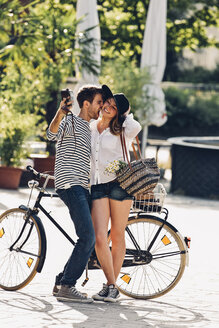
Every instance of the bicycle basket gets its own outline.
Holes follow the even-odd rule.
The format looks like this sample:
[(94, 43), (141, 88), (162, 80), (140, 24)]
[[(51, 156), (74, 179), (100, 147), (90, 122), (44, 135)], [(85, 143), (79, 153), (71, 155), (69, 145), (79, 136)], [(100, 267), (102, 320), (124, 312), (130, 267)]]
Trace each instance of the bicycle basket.
[(151, 192), (147, 194), (136, 197), (133, 202), (132, 209), (135, 211), (142, 211), (150, 213), (151, 212), (161, 212), (166, 194), (166, 190), (162, 184), (158, 183), (155, 189)]

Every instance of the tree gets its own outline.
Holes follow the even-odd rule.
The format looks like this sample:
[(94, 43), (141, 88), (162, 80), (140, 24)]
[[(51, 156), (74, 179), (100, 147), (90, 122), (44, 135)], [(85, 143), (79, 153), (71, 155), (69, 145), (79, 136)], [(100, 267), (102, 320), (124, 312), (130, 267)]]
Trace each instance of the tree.
[[(194, 51), (201, 47), (205, 47), (214, 46), (219, 47), (219, 43), (215, 40), (207, 36), (206, 29), (209, 26), (219, 26), (218, 5), (218, 0), (168, 0), (167, 17), (167, 65), (164, 79), (171, 80), (178, 69), (177, 64), (182, 55), (183, 48), (189, 48)], [(138, 65), (140, 61), (147, 11), (148, 11), (149, 0), (98, 0), (101, 31), (103, 41), (102, 46), (102, 52), (103, 60), (106, 60), (123, 56), (137, 61)]]
[[(76, 40), (76, 28), (77, 24), (74, 3), (64, 0), (60, 1), (50, 0), (42, 1), (38, 0), (32, 1), (21, 1), (15, 0), (9, 1), (3, 0), (0, 6), (0, 26), (1, 30), (0, 35), (0, 70), (1, 74), (0, 78), (2, 91), (10, 90), (12, 96), (17, 97), (18, 88), (22, 89), (22, 92), (23, 102), (27, 101), (29, 105), (32, 100), (32, 104), (29, 110), (41, 114), (42, 120), (46, 117), (47, 126), (52, 119), (57, 108), (58, 95), (61, 83), (65, 81), (67, 77), (75, 75), (75, 64), (85, 67), (90, 70), (95, 71), (96, 67), (95, 63), (91, 59), (88, 46), (84, 52), (75, 48)], [(86, 32), (78, 39), (79, 45), (84, 43), (88, 44), (94, 40), (88, 39)], [(22, 105), (19, 110), (22, 111)], [(47, 149), (52, 152), (51, 148)]]

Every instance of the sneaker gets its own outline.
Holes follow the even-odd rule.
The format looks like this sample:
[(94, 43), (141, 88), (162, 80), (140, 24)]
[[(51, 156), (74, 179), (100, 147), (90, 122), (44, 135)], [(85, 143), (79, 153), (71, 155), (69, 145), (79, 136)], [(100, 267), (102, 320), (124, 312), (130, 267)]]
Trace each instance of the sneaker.
[[(52, 292), (53, 296), (55, 296), (56, 297), (58, 293), (59, 289), (60, 291), (61, 285), (54, 285), (53, 291)], [(81, 293), (82, 295), (87, 296), (89, 295), (86, 293)]]
[(61, 285), (54, 285), (53, 291), (52, 292), (53, 296), (57, 296), (59, 289), (60, 291)]
[(117, 301), (119, 297), (120, 296), (119, 291), (114, 285), (109, 285), (109, 289), (108, 294), (104, 299), (105, 302), (117, 302)]
[(109, 286), (107, 284), (103, 284), (103, 287), (100, 292), (92, 296), (93, 299), (98, 301), (99, 300), (104, 300), (105, 297), (107, 297), (109, 290)]
[(56, 297), (58, 301), (75, 302), (92, 303), (93, 301), (93, 299), (92, 298), (88, 298), (87, 296), (83, 294), (79, 291), (73, 286), (72, 287), (67, 285), (61, 285), (61, 287), (59, 291), (58, 292)]

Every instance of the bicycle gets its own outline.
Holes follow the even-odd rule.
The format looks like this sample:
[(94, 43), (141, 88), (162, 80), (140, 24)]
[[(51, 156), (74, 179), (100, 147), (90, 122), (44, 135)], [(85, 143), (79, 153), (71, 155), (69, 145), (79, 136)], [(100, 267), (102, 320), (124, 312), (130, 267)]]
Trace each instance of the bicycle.
[[(168, 214), (168, 210), (162, 206), (166, 195), (164, 187), (159, 183), (158, 191), (148, 194), (147, 198), (135, 199), (133, 204), (125, 231), (126, 243), (126, 252), (123, 264), (117, 283), (119, 290), (124, 294), (131, 297), (139, 299), (149, 299), (161, 296), (168, 292), (178, 283), (182, 276), (188, 259), (189, 238), (183, 238), (174, 226), (167, 222)], [(35, 171), (30, 165), (26, 169), (31, 172), (35, 176), (35, 180), (28, 181), (28, 185), (31, 190), (27, 206), (21, 205), (17, 208), (10, 209), (4, 212), (0, 217), (0, 288), (10, 291), (14, 291), (22, 288), (28, 284), (33, 279), (37, 272), (41, 272), (44, 264), (46, 253), (46, 235), (42, 221), (38, 215), (40, 211), (48, 218), (73, 245), (76, 245), (72, 239), (40, 203), (42, 197), (59, 197), (56, 193), (49, 192), (46, 188), (49, 180), (54, 178), (53, 176)], [(97, 269), (101, 268), (94, 250), (89, 260), (86, 271), (86, 278), (82, 285), (88, 281), (88, 270)], [(32, 208), (29, 205), (32, 193), (35, 187), (39, 192)], [(39, 181), (43, 177), (45, 180), (43, 186), (39, 188)], [(108, 231), (109, 247), (110, 245), (110, 230)]]

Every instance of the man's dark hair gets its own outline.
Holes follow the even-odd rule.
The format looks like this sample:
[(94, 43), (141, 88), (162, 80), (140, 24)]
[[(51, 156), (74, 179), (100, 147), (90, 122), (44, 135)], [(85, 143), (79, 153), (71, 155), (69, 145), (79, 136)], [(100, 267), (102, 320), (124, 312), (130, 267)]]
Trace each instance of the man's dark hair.
[(77, 100), (80, 108), (84, 107), (83, 106), (83, 102), (86, 100), (90, 102), (91, 103), (93, 102), (94, 98), (97, 94), (102, 94), (102, 88), (101, 88), (94, 86), (83, 86), (79, 91), (77, 95)]

